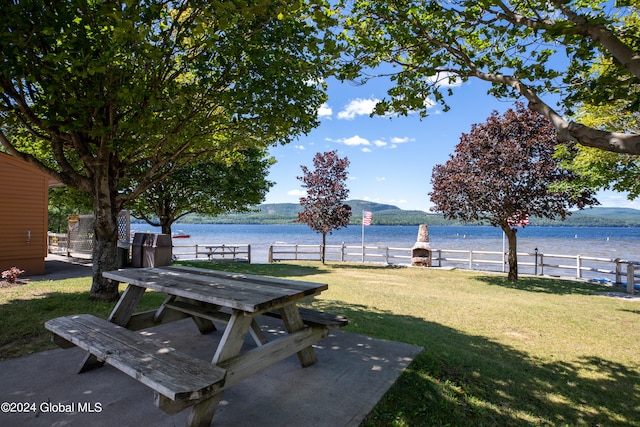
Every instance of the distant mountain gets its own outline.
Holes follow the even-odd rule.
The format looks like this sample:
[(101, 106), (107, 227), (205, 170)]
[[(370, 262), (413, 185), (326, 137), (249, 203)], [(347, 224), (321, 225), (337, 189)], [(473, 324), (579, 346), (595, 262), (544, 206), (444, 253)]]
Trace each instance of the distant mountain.
[(551, 225), (574, 226), (622, 226), (635, 227), (640, 226), (640, 210), (628, 208), (602, 207), (594, 207), (583, 210), (575, 211), (568, 217), (564, 221), (552, 220), (541, 218), (534, 218), (531, 222), (532, 225)]
[[(361, 224), (361, 211), (371, 211), (373, 215), (372, 225), (416, 225), (425, 223), (431, 225), (462, 225), (462, 222), (447, 220), (440, 214), (434, 214), (419, 210), (403, 210), (396, 206), (360, 200), (350, 200), (346, 202), (352, 207), (352, 213), (351, 224)], [(625, 208), (612, 208), (596, 207), (580, 211), (575, 211), (564, 221), (535, 218), (530, 219), (531, 225), (560, 226), (640, 226), (640, 210)], [(283, 224), (295, 222), (298, 212), (302, 209), (299, 204), (289, 203), (278, 203), (274, 204), (263, 204), (256, 207), (254, 211), (224, 215), (213, 218), (194, 215), (186, 216), (182, 222), (191, 223), (224, 223), (247, 224)]]

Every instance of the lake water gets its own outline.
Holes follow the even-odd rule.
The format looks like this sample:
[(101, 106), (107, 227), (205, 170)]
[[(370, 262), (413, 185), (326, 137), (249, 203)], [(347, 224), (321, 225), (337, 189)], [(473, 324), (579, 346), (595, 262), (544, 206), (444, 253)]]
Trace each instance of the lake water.
[[(532, 253), (536, 247), (540, 253), (547, 254), (581, 255), (605, 258), (617, 258), (635, 261), (640, 261), (640, 228), (614, 227), (548, 227), (532, 226), (518, 230), (518, 251)], [(200, 224), (174, 224), (173, 231), (182, 230), (192, 237), (184, 239), (174, 239), (174, 245), (235, 244), (252, 244), (252, 262), (261, 263), (266, 262), (269, 245), (278, 243), (301, 244), (321, 244), (321, 235), (310, 230), (307, 226), (298, 224), (272, 225)], [(503, 248), (503, 235), (499, 228), (488, 226), (429, 226), (430, 246), (435, 249), (448, 249), (501, 252)], [(418, 226), (365, 226), (365, 245), (410, 248), (416, 241)], [(362, 226), (350, 226), (327, 236), (327, 245), (361, 245), (362, 237)], [(160, 233), (159, 229), (143, 224), (132, 224), (131, 229), (140, 232)]]

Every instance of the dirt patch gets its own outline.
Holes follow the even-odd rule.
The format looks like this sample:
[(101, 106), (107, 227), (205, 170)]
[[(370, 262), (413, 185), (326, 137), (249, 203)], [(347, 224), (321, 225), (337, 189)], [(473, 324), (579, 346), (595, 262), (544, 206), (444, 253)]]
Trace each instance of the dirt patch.
[(14, 282), (9, 282), (5, 280), (0, 280), (0, 288), (8, 288), (20, 286), (25, 285), (29, 283), (28, 281), (20, 280), (18, 280)]

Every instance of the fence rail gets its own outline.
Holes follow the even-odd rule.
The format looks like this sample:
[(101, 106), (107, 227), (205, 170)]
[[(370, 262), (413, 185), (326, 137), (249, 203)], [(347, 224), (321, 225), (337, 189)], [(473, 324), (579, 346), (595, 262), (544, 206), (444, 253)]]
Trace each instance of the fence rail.
[[(518, 253), (518, 270), (524, 274), (565, 277), (569, 275), (578, 279), (588, 279), (624, 285), (629, 294), (637, 293), (640, 289), (640, 262), (627, 260), (576, 255), (548, 254), (536, 251), (532, 253), (526, 252)], [(330, 261), (380, 263), (390, 265), (410, 265), (412, 256), (412, 249), (377, 246), (357, 246), (342, 244), (340, 245), (326, 245), (325, 260)], [(431, 249), (432, 267), (448, 267), (487, 271), (508, 271), (506, 254), (501, 252), (445, 249)], [(218, 243), (214, 244), (174, 245), (171, 251), (175, 259), (200, 259), (251, 262), (251, 245), (244, 243), (239, 244)], [(320, 261), (322, 245), (272, 244), (268, 250), (268, 262), (296, 260)], [(70, 254), (66, 234), (49, 233), (49, 252)]]
[[(576, 255), (546, 254), (537, 251), (532, 253), (524, 252), (518, 254), (518, 270), (525, 274), (565, 277), (569, 275), (578, 279), (589, 279), (626, 285), (627, 292), (632, 293), (637, 289), (640, 276), (640, 262), (626, 260)], [(431, 249), (433, 267), (451, 267), (475, 270), (498, 271), (507, 271), (508, 267), (506, 254), (501, 252), (442, 249)], [(344, 245), (326, 245), (325, 261), (336, 261), (376, 262), (388, 264), (410, 264), (412, 249), (374, 246), (350, 246)], [(303, 260), (320, 261), (322, 245), (277, 244), (269, 246), (268, 262), (292, 260)]]

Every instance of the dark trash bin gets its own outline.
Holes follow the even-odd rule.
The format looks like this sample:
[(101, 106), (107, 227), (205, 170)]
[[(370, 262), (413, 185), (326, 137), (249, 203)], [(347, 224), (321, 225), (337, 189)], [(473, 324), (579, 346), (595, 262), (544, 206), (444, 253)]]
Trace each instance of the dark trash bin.
[(131, 243), (124, 241), (118, 241), (117, 248), (117, 264), (118, 268), (127, 268), (129, 265), (129, 254)]
[(139, 268), (143, 267), (143, 251), (142, 247), (150, 234), (148, 233), (135, 233), (132, 245), (132, 253), (131, 266), (135, 268)]
[(170, 234), (150, 234), (145, 241), (143, 245), (143, 267), (147, 268), (150, 267), (158, 267), (170, 265), (172, 261), (172, 240)]

